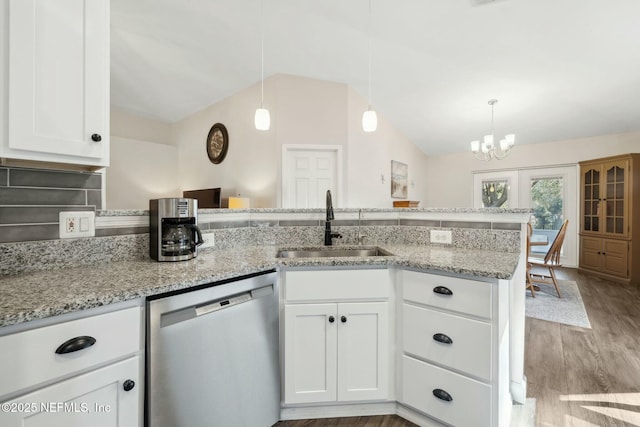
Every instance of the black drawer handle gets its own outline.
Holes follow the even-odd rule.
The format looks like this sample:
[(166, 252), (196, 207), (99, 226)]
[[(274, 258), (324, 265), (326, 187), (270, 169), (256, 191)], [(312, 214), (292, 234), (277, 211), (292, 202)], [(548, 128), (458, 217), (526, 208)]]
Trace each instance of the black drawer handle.
[(130, 391), (135, 387), (135, 383), (133, 380), (129, 379), (128, 379), (124, 381), (123, 385), (123, 389), (128, 392), (129, 391)]
[(445, 334), (439, 333), (437, 333), (433, 335), (433, 338), (434, 340), (444, 344), (452, 344), (453, 342), (451, 338)]
[(435, 293), (436, 293), (444, 295), (453, 295), (453, 293), (449, 288), (442, 286), (438, 286), (433, 289), (434, 294)]
[(445, 391), (441, 389), (434, 389), (433, 391), (433, 395), (439, 399), (449, 402), (453, 400), (452, 396), (448, 393)]
[(328, 320), (330, 324), (331, 323), (334, 323), (335, 319), (335, 317), (333, 316), (329, 316)]
[(101, 142), (102, 140), (102, 139), (101, 135), (96, 133), (91, 135), (91, 140), (94, 142)]
[(60, 345), (55, 351), (56, 354), (65, 354), (74, 352), (90, 347), (96, 343), (96, 339), (90, 336), (78, 336), (67, 341)]

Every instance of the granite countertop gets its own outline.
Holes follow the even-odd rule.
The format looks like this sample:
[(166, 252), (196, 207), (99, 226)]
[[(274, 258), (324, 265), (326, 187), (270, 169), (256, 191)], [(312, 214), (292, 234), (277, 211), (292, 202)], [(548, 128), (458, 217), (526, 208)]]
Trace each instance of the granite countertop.
[(0, 327), (7, 326), (133, 299), (155, 295), (227, 279), (270, 270), (279, 267), (367, 266), (398, 266), (509, 280), (515, 270), (520, 254), (435, 246), (385, 245), (378, 245), (395, 256), (337, 258), (333, 257), (277, 259), (276, 254), (280, 246), (256, 246), (219, 250), (201, 251), (196, 259), (173, 263), (148, 260), (117, 262), (88, 266), (0, 277)]

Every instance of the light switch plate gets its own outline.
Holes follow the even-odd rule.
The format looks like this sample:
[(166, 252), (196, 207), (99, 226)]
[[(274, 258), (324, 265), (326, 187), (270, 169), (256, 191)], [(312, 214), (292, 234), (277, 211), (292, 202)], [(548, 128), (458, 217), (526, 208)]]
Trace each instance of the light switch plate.
[(204, 242), (203, 244), (199, 246), (199, 249), (203, 249), (208, 248), (216, 246), (215, 245), (214, 233), (202, 233), (203, 238)]
[(67, 238), (90, 237), (95, 236), (95, 213), (91, 211), (63, 211), (59, 213), (59, 237), (62, 239)]
[(430, 230), (430, 239), (431, 243), (448, 244), (452, 244), (452, 230)]

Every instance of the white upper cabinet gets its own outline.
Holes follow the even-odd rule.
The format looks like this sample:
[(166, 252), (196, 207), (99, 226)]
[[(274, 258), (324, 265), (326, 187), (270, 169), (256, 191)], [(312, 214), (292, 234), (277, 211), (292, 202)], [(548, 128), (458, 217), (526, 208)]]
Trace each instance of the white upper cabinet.
[(7, 133), (0, 146), (0, 156), (6, 158), (71, 164), (94, 167), (109, 166), (109, 0), (9, 0), (9, 44)]

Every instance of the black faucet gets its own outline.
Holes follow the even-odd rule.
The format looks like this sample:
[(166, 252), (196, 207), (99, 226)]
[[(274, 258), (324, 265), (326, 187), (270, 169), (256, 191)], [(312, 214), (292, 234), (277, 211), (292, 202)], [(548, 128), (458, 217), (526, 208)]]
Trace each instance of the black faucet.
[(324, 238), (324, 245), (328, 246), (332, 245), (332, 238), (342, 238), (342, 235), (338, 233), (331, 233), (331, 221), (334, 220), (334, 215), (332, 203), (332, 199), (330, 190), (327, 190), (326, 197), (326, 216)]

